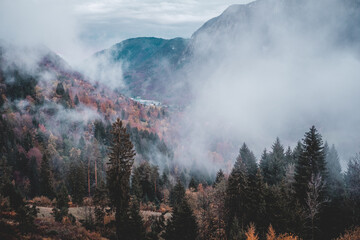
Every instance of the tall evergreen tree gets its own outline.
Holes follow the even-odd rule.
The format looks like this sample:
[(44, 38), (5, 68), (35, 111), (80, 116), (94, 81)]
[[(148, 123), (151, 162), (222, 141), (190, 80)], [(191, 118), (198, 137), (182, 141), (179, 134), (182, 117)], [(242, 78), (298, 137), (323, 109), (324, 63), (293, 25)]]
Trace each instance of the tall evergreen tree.
[(35, 157), (31, 157), (30, 161), (29, 162), (29, 177), (31, 190), (30, 191), (30, 197), (38, 196), (39, 190), (39, 175), (37, 163)]
[(65, 94), (65, 90), (62, 82), (59, 82), (57, 85), (56, 90), (56, 94), (61, 95), (61, 96)]
[(285, 154), (285, 163), (286, 167), (290, 164), (295, 164), (295, 161), (292, 150), (291, 150), (290, 146), (289, 146), (286, 151)]
[(192, 190), (197, 191), (198, 184), (197, 181), (193, 178), (192, 177), (188, 186), (189, 189), (194, 189)]
[(165, 232), (163, 236), (166, 240), (196, 240), (198, 233), (198, 228), (196, 220), (190, 207), (188, 203), (184, 197), (176, 205), (173, 212), (172, 217), (168, 222), (166, 228)]
[(300, 158), (301, 154), (303, 150), (303, 147), (301, 141), (298, 141), (296, 146), (293, 151), (293, 157), (295, 166), (296, 166)]
[(255, 176), (257, 172), (257, 167), (256, 158), (253, 152), (247, 147), (246, 143), (243, 143), (242, 147), (240, 149), (239, 154), (243, 162), (246, 167), (248, 176), (252, 178), (255, 177)]
[(80, 153), (84, 154), (83, 153), (84, 148), (85, 150), (86, 144), (85, 140), (83, 136), (81, 136), (81, 138), (79, 140), (78, 147), (82, 152)]
[(284, 149), (281, 143), (279, 138), (276, 138), (276, 140), (272, 147), (272, 152), (268, 155), (266, 167), (263, 171), (264, 178), (265, 182), (271, 185), (277, 184), (283, 179), (285, 175), (286, 167)]
[(124, 224), (126, 224), (126, 228), (127, 230), (124, 236), (121, 236), (122, 239), (133, 240), (141, 240), (145, 239), (145, 230), (143, 225), (144, 225), (142, 218), (140, 215), (139, 204), (136, 200), (132, 199), (128, 214), (129, 216), (128, 221)]
[[(266, 148), (263, 151), (262, 156), (261, 154), (260, 162), (259, 166), (263, 177), (264, 179), (264, 176), (268, 176), (269, 174), (269, 154)], [(263, 180), (266, 182), (268, 182), (265, 179)]]
[(112, 126), (113, 141), (110, 150), (107, 174), (107, 187), (109, 191), (109, 196), (111, 204), (115, 211), (116, 231), (118, 240), (123, 238), (121, 237), (127, 233), (128, 229), (124, 228), (125, 224), (128, 220), (128, 216), (127, 212), (129, 207), (130, 181), (131, 170), (134, 160), (135, 154), (134, 147), (127, 132), (125, 127), (120, 119), (117, 119), (115, 123)]
[(55, 219), (55, 221), (60, 222), (61, 222), (64, 217), (68, 216), (68, 210), (69, 206), (68, 202), (69, 202), (68, 192), (66, 186), (63, 184), (62, 184), (58, 193), (56, 197), (56, 207), (51, 211), (53, 211), (53, 215)]
[(309, 182), (311, 181), (312, 176), (321, 176), (322, 178), (326, 177), (325, 170), (326, 172), (325, 158), (323, 150), (323, 145), (322, 138), (314, 126), (312, 126), (309, 131), (305, 133), (302, 145), (302, 150), (295, 168), (295, 189), (297, 197), (300, 203), (304, 204), (307, 196)]
[(344, 212), (345, 207), (344, 203), (345, 191), (345, 186), (343, 174), (341, 172), (341, 167), (338, 154), (333, 144), (330, 149), (326, 142), (324, 148), (324, 152), (326, 163), (326, 169), (327, 175), (325, 181), (327, 188), (326, 196), (329, 201), (323, 206), (321, 214), (321, 228), (325, 239), (333, 239), (337, 237), (339, 233), (343, 231), (346, 226), (346, 216), (349, 215)]
[(80, 102), (78, 96), (79, 95), (75, 95), (74, 102), (75, 105), (77, 106)]
[(73, 162), (73, 160), (70, 164), (70, 167), (68, 175), (68, 179), (69, 189), (72, 197), (72, 201), (76, 204), (82, 204), (84, 198), (86, 194), (86, 189), (85, 185), (86, 181), (86, 177), (85, 168), (82, 162), (78, 161), (79, 162)]
[(250, 184), (249, 187), (249, 221), (256, 223), (258, 227), (260, 232), (265, 232), (268, 224), (265, 220), (264, 217), (266, 214), (266, 205), (265, 198), (266, 190), (266, 186), (263, 180), (260, 169), (258, 169), (257, 174), (256, 174), (254, 183)]
[(225, 206), (227, 218), (226, 220), (227, 228), (227, 235), (229, 236), (230, 232), (230, 228), (236, 216), (238, 220), (241, 228), (244, 231), (247, 224), (248, 204), (248, 180), (246, 167), (241, 158), (242, 157), (238, 157), (233, 168), (231, 173), (228, 179), (228, 183), (226, 191)]
[(162, 215), (158, 216), (150, 216), (149, 218), (151, 223), (150, 227), (150, 231), (147, 234), (146, 239), (149, 240), (156, 240), (160, 239), (160, 235), (161, 233), (165, 228), (165, 223), (164, 212)]
[(245, 238), (245, 234), (244, 230), (239, 223), (238, 218), (235, 216), (232, 222), (230, 227), (229, 228), (229, 232), (228, 237), (229, 235), (228, 239), (236, 240), (240, 240)]
[(108, 193), (108, 192), (104, 183), (102, 182), (100, 182), (96, 188), (95, 188), (93, 200), (94, 207), (95, 223), (97, 225), (101, 228), (105, 227), (104, 226), (104, 218), (106, 214), (105, 209), (109, 204)]
[[(13, 169), (8, 165), (6, 157), (2, 156), (0, 160), (0, 198), (1, 202), (0, 207), (0, 216), (2, 217), (3, 210), (15, 210), (16, 214), (15, 220), (19, 223), (18, 228), (21, 232), (26, 233), (34, 231), (36, 227), (34, 222), (37, 212), (35, 205), (31, 208), (24, 202), (20, 192), (17, 187), (12, 184), (11, 170)], [(9, 207), (3, 199), (8, 197), (10, 202)]]
[(225, 179), (225, 176), (221, 168), (217, 173), (215, 181), (214, 180), (213, 187), (214, 187), (219, 183)]
[(324, 148), (324, 152), (326, 163), (326, 168), (327, 176), (325, 180), (328, 186), (329, 196), (329, 197), (333, 198), (339, 196), (339, 197), (343, 194), (344, 182), (343, 176), (341, 172), (341, 167), (338, 154), (336, 150), (334, 145), (333, 145), (329, 148), (327, 143), (325, 143)]
[(345, 174), (346, 194), (346, 201), (349, 211), (349, 224), (355, 226), (356, 226), (360, 225), (360, 169), (360, 153), (359, 153), (354, 156), (356, 157), (351, 158), (348, 164), (347, 170)]
[(173, 188), (170, 193), (170, 205), (174, 207), (175, 206), (176, 206), (184, 199), (185, 195), (185, 189), (181, 182), (179, 180), (176, 185)]
[(132, 192), (138, 199), (143, 201), (145, 202), (150, 201), (154, 201), (156, 196), (155, 191), (155, 179), (153, 180), (152, 178), (153, 172), (151, 167), (149, 163), (145, 161), (138, 166), (133, 168), (132, 183)]
[(45, 196), (51, 199), (54, 197), (53, 183), (53, 179), (50, 167), (48, 157), (47, 159), (47, 154), (43, 154), (40, 171), (40, 191), (41, 195)]
[(143, 195), (144, 197), (143, 190), (141, 180), (142, 176), (141, 175), (138, 167), (134, 167), (133, 169), (133, 173), (131, 179), (131, 193), (138, 198), (138, 199), (143, 200)]

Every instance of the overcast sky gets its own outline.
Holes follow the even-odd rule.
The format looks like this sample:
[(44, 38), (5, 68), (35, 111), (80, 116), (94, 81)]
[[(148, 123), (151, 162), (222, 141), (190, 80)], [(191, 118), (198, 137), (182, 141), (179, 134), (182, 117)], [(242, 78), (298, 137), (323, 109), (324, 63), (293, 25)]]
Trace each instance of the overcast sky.
[(0, 38), (13, 42), (18, 42), (27, 44), (42, 43), (51, 48), (70, 62), (76, 62), (97, 51), (128, 38), (144, 36), (150, 36), (166, 38), (182, 37), (189, 38), (193, 32), (209, 19), (215, 17), (225, 10), (229, 5), (250, 2), (249, 0), (176, 0), (172, 1), (156, 0), (66, 0), (59, 1), (50, 0), (0, 0)]

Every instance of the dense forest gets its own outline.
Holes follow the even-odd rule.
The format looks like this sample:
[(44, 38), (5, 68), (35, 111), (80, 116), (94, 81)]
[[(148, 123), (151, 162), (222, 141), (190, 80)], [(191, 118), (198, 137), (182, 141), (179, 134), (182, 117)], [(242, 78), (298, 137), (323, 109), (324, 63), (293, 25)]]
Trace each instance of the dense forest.
[[(103, 237), (112, 239), (334, 239), (345, 233), (341, 239), (357, 239), (359, 235), (360, 193), (358, 184), (360, 180), (360, 155), (356, 155), (349, 161), (346, 171), (342, 172), (336, 148), (325, 143), (315, 127), (311, 127), (294, 149), (284, 147), (278, 137), (269, 151), (265, 149), (259, 161), (244, 142), (229, 174), (220, 169), (213, 181), (199, 178), (200, 174), (193, 174), (189, 180), (181, 174), (171, 165), (159, 171), (159, 166), (150, 163), (152, 148), (158, 148), (165, 158), (173, 158), (171, 151), (157, 135), (125, 125), (118, 119), (112, 126), (94, 121), (94, 139), (90, 142), (81, 136), (77, 144), (65, 139), (61, 143), (53, 136), (28, 132), (20, 137), (12, 129), (11, 122), (2, 116), (0, 122), (2, 137), (0, 192), (1, 208), (1, 239), (29, 238), (37, 239), (43, 236), (58, 239), (99, 239)], [(53, 209), (47, 219), (39, 216), (47, 208)], [(71, 208), (82, 209), (81, 216), (69, 212)], [(136, 153), (144, 157), (133, 165)], [(353, 228), (353, 232), (344, 232)]]

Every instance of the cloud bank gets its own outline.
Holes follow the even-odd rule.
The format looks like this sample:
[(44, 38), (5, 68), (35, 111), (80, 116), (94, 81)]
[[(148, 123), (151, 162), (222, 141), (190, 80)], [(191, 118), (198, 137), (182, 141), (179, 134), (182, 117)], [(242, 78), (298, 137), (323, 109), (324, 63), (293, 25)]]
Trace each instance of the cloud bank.
[(187, 0), (168, 1), (162, 0), (108, 0), (104, 1), (94, 0), (65, 0), (60, 2), (53, 0), (1, 0), (0, 5), (0, 37), (12, 43), (31, 44), (43, 44), (56, 52), (72, 64), (77, 63), (88, 57), (93, 53), (102, 49), (107, 48), (116, 43), (129, 38), (144, 36), (151, 36), (167, 38), (182, 37), (188, 37), (203, 23), (210, 18), (221, 13), (229, 4), (249, 2), (249, 0), (227, 0), (223, 1)]
[(356, 152), (360, 151), (360, 115), (357, 107), (360, 100), (360, 55), (358, 41), (352, 41), (349, 36), (353, 36), (357, 39), (359, 17), (342, 1), (269, 1), (256, 1), (246, 6), (232, 6), (219, 18), (212, 21), (195, 34), (193, 41), (194, 57), (187, 71), (188, 78), (195, 100), (187, 109), (181, 130), (186, 148), (191, 149), (192, 159), (184, 153), (183, 162), (199, 161), (206, 164), (209, 159), (206, 153), (212, 151), (214, 140), (228, 138), (239, 149), (242, 142), (246, 142), (259, 158), (264, 148), (270, 149), (276, 137), (280, 137), (284, 145), (294, 147), (296, 143), (312, 125), (316, 126), (325, 140), (336, 146), (344, 163)]

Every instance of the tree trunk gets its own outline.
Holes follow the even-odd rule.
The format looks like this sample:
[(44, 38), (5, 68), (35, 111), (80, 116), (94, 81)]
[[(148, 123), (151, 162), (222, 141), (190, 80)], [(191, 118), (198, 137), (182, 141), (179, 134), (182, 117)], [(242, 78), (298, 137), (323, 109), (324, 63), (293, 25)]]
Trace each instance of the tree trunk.
[(90, 198), (90, 158), (88, 161), (88, 195)]
[(95, 160), (95, 185), (97, 188), (97, 166), (96, 157)]

